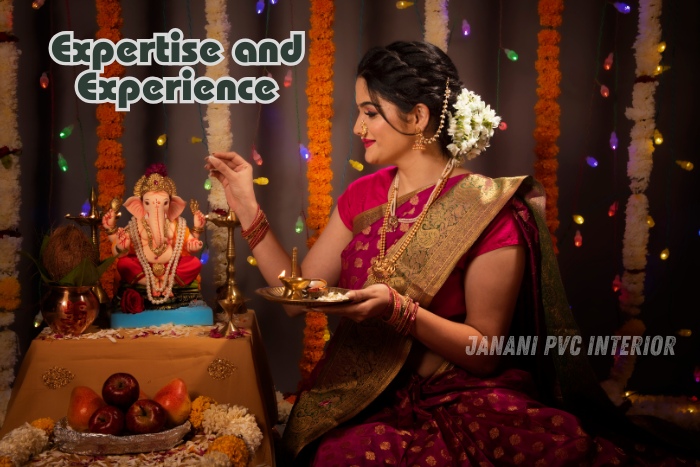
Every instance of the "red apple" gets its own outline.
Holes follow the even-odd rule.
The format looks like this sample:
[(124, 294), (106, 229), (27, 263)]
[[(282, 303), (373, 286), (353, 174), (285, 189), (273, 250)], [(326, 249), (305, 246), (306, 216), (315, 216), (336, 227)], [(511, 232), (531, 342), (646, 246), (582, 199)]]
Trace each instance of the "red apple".
[(115, 373), (108, 377), (103, 386), (102, 391), (102, 397), (107, 404), (115, 406), (125, 411), (139, 398), (140, 389), (139, 384), (135, 377), (127, 373)]
[(67, 415), (67, 422), (74, 430), (83, 432), (88, 430), (90, 418), (96, 410), (105, 405), (104, 401), (95, 391), (88, 387), (84, 386), (75, 386), (71, 392)]
[(153, 400), (147, 399), (140, 399), (133, 403), (126, 413), (125, 417), (126, 421), (126, 426), (129, 431), (138, 434), (155, 433), (161, 431), (164, 427), (166, 423), (166, 413), (162, 406)]
[(119, 435), (123, 432), (125, 423), (125, 417), (123, 412), (116, 407), (107, 405), (96, 410), (91, 417), (89, 423), (90, 432), (112, 435)]
[(191, 409), (191, 400), (189, 396), (185, 382), (181, 378), (176, 378), (160, 389), (156, 394), (153, 399), (161, 405), (167, 413), (168, 425), (172, 427), (180, 425), (188, 419)]

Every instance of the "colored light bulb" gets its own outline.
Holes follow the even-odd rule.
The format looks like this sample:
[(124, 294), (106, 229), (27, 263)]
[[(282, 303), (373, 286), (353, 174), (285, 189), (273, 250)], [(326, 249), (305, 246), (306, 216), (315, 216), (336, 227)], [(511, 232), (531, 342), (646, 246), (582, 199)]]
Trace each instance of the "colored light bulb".
[(612, 131), (610, 136), (609, 143), (612, 150), (616, 150), (619, 142), (615, 131)]
[(87, 217), (90, 212), (91, 208), (91, 207), (90, 203), (88, 199), (86, 199), (81, 208), (81, 213), (80, 213), (82, 217)]
[(653, 133), (654, 144), (659, 145), (661, 145), (662, 144), (664, 140), (662, 135), (658, 129), (655, 129)]
[(324, 331), (323, 335), (323, 339), (326, 343), (327, 342), (330, 340), (331, 336), (330, 331), (326, 328)]
[(39, 81), (40, 83), (40, 87), (43, 89), (47, 89), (49, 85), (49, 79), (46, 72), (43, 72), (41, 76)]
[(65, 139), (69, 137), (72, 133), (74, 126), (73, 124), (72, 124), (68, 126), (64, 128), (63, 128), (59, 134), (60, 139)]
[(621, 280), (619, 275), (620, 274), (616, 275), (612, 283), (612, 288), (613, 292), (617, 292), (620, 290), (621, 286)]
[(611, 205), (608, 212), (608, 216), (611, 217), (615, 216), (619, 206), (618, 201), (616, 201), (611, 204)]
[(257, 266), (257, 259), (252, 256), (248, 256), (247, 258), (247, 262), (252, 266)]
[(617, 11), (623, 14), (627, 14), (631, 12), (631, 7), (627, 4), (623, 2), (614, 2), (613, 4)]
[(576, 247), (581, 247), (582, 245), (582, 236), (579, 230), (577, 230), (574, 237), (574, 243)]
[(209, 190), (211, 190), (212, 186), (212, 184), (211, 179), (207, 178), (204, 183), (204, 189), (208, 191)]
[(396, 8), (399, 9), (405, 9), (410, 7), (414, 5), (414, 2), (408, 1), (397, 1), (396, 4)]
[(696, 366), (694, 370), (694, 379), (696, 383), (700, 383), (700, 366)]
[(67, 172), (68, 170), (68, 165), (67, 161), (61, 153), (59, 153), (58, 156), (58, 163), (59, 167), (63, 172)]
[(164, 146), (167, 142), (167, 136), (166, 134), (162, 134), (157, 138), (157, 142), (156, 140), (158, 146)]
[(604, 61), (603, 68), (607, 71), (611, 69), (613, 64), (613, 52), (610, 52)]
[(45, 0), (34, 0), (32, 3), (32, 8), (36, 10), (37, 10), (43, 6), (45, 2)]
[(264, 0), (258, 0), (256, 4), (256, 10), (257, 14), (261, 14), (264, 10), (265, 4)]
[(270, 4), (274, 5), (278, 3), (278, 0), (270, 0)]
[(655, 222), (652, 216), (650, 215), (648, 215), (646, 221), (647, 224), (649, 228), (653, 228), (655, 226)]
[(505, 121), (501, 121), (498, 126), (499, 129), (503, 131), (506, 130), (507, 130), (508, 126), (506, 122)]
[(269, 179), (265, 177), (260, 177), (253, 179), (253, 182), (258, 185), (268, 185), (269, 183)]
[(43, 321), (43, 316), (41, 313), (41, 311), (39, 311), (35, 316), (33, 322), (33, 326), (36, 328), (40, 327)]
[(358, 171), (362, 171), (364, 167), (363, 164), (357, 161), (351, 159), (349, 162), (352, 167)]
[(601, 96), (605, 98), (609, 97), (610, 93), (609, 88), (605, 85), (601, 85), (600, 90), (600, 92)]
[(509, 49), (504, 49), (504, 51), (508, 59), (512, 61), (517, 61), (519, 57), (517, 53), (513, 50)]
[(584, 219), (583, 216), (582, 216), (578, 214), (572, 216), (575, 223), (581, 225), (584, 223)]
[(682, 337), (690, 337), (692, 334), (692, 330), (690, 329), (679, 329), (677, 332), (678, 335)]
[(663, 41), (659, 43), (657, 47), (657, 51), (660, 53), (663, 53), (666, 49), (666, 43)]
[(308, 160), (310, 157), (310, 153), (308, 149), (302, 144), (299, 144), (299, 152), (301, 156), (304, 160)]
[(662, 260), (667, 260), (670, 254), (670, 252), (668, 248), (665, 248), (660, 254), (661, 261)]
[(191, 136), (191, 142), (192, 144), (201, 143), (203, 141), (202, 138), (197, 137), (193, 136), (192, 138)]
[(462, 24), (462, 33), (464, 37), (469, 36), (471, 32), (471, 27), (467, 20), (465, 19), (463, 19)]
[(201, 264), (205, 264), (208, 262), (209, 258), (209, 251), (210, 250), (206, 249), (202, 252), (200, 259)]
[(261, 166), (263, 163), (262, 157), (261, 156), (257, 151), (255, 147), (253, 147), (252, 150), (252, 158), (256, 165)]
[(586, 159), (587, 164), (591, 167), (595, 168), (598, 167), (598, 162), (595, 158), (591, 156), (587, 156)]
[(291, 87), (293, 78), (292, 70), (290, 68), (286, 73), (285, 75), (284, 82), (283, 84), (285, 88), (287, 88)]
[(301, 216), (299, 216), (296, 222), (295, 227), (295, 232), (299, 234), (303, 232), (304, 228), (304, 224), (303, 220)]
[(694, 167), (693, 163), (689, 161), (680, 160), (676, 160), (676, 163), (684, 170), (688, 171), (692, 171)]

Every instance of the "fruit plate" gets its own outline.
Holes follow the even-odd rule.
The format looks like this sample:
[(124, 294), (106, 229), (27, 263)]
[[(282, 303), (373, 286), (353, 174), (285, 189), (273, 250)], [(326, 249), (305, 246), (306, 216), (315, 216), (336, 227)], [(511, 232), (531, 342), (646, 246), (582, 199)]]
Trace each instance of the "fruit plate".
[(54, 432), (56, 445), (62, 452), (85, 455), (114, 455), (149, 452), (167, 450), (178, 444), (190, 430), (191, 426), (189, 420), (183, 424), (168, 430), (150, 434), (117, 436), (93, 433), (85, 433), (74, 430), (67, 424), (66, 417), (56, 423)]
[(303, 306), (314, 308), (320, 307), (324, 307), (347, 303), (351, 302), (351, 299), (342, 297), (336, 300), (329, 300), (325, 299), (328, 295), (333, 293), (343, 295), (350, 291), (349, 289), (334, 287), (328, 287), (328, 293), (326, 297), (314, 298), (292, 299), (284, 297), (285, 287), (283, 286), (279, 286), (277, 287), (269, 287), (257, 289), (256, 293), (267, 300), (284, 304)]

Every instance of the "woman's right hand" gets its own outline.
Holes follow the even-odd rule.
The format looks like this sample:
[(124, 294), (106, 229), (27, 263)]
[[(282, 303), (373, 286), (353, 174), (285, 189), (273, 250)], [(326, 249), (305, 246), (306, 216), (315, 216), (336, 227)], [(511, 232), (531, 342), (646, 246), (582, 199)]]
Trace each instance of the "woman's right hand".
[(253, 221), (257, 211), (257, 204), (253, 188), (253, 173), (252, 166), (236, 152), (229, 152), (225, 153), (214, 153), (206, 158), (205, 168), (210, 171), (210, 175), (220, 181), (223, 186), (227, 202), (242, 222), (243, 227)]

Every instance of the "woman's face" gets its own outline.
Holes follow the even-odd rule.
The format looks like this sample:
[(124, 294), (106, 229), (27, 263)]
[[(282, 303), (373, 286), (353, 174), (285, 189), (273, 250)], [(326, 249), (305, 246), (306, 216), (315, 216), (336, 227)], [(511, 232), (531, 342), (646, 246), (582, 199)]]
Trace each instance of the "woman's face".
[[(396, 106), (382, 99), (372, 102), (365, 80), (361, 77), (356, 80), (356, 101), (359, 112), (354, 128), (354, 133), (362, 138), (365, 149), (365, 159), (369, 164), (395, 165), (402, 156), (410, 153), (414, 141), (414, 137), (397, 132), (382, 116), (378, 111), (377, 107), (381, 106), (383, 113), (393, 126), (405, 133), (414, 133), (416, 128), (409, 128), (410, 124), (406, 122)], [(366, 125), (366, 135), (363, 135), (363, 120)]]

